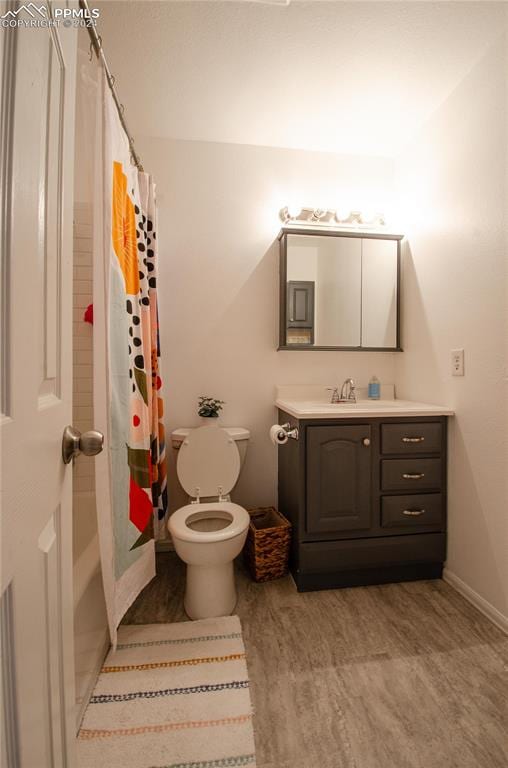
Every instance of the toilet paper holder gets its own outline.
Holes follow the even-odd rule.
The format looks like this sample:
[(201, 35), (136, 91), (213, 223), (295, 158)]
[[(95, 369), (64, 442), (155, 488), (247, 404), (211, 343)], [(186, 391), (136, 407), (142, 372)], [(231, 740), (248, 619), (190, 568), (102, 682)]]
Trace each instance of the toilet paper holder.
[(295, 440), (299, 440), (299, 432), (298, 427), (291, 427), (291, 424), (288, 422), (281, 425), (281, 428), (287, 437)]

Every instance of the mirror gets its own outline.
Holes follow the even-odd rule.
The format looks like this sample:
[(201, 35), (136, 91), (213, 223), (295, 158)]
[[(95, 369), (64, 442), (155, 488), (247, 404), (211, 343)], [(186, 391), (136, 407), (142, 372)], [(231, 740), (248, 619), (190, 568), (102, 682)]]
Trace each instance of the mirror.
[(400, 235), (369, 235), (364, 233), (303, 231), (285, 229), (279, 237), (281, 246), (280, 295), (280, 349), (347, 349), (400, 350), (399, 331)]

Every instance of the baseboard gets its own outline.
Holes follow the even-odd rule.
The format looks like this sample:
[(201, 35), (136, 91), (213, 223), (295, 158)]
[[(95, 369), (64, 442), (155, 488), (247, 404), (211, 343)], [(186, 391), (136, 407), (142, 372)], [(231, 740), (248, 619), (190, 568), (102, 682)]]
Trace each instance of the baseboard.
[(482, 597), (461, 579), (447, 568), (443, 569), (443, 580), (447, 582), (451, 586), (501, 630), (508, 635), (508, 617), (499, 612), (495, 607)]

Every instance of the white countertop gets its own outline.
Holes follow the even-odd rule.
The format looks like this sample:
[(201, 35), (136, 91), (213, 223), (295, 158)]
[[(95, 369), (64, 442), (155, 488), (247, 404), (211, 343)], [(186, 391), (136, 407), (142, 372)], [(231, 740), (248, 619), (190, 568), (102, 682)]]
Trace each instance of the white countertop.
[(358, 400), (356, 404), (333, 404), (328, 401), (289, 399), (290, 398), (278, 397), (275, 402), (276, 407), (299, 419), (339, 418), (378, 417), (453, 416), (455, 412), (449, 408), (437, 405), (395, 399), (371, 400)]

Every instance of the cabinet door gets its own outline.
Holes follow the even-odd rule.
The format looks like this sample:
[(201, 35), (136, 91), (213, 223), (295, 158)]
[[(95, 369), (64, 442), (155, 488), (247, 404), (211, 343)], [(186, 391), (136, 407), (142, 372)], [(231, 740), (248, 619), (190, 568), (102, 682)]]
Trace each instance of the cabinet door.
[(313, 328), (314, 324), (314, 290), (315, 284), (311, 281), (289, 281), (287, 303), (288, 309), (287, 328)]
[(367, 425), (339, 425), (335, 426), (312, 426), (307, 429), (307, 532), (312, 533), (325, 533), (369, 529), (371, 524), (371, 427)]

